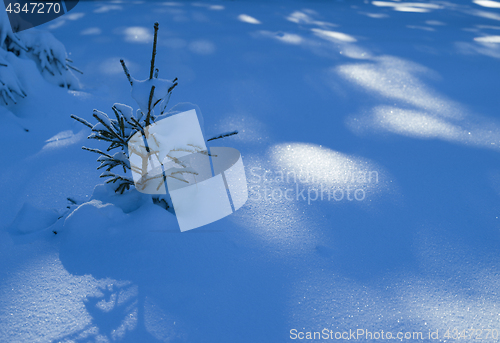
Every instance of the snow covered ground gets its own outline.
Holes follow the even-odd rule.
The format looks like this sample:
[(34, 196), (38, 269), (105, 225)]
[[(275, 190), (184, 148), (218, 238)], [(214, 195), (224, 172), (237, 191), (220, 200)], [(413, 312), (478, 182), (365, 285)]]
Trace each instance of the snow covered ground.
[[(330, 332), (315, 341), (337, 341), (335, 333), (363, 330), (357, 341), (388, 341), (387, 332), (411, 342), (470, 341), (499, 342), (500, 329), (500, 119), (500, 2), (490, 0), (402, 2), (378, 1), (234, 1), (202, 2), (81, 1), (70, 13), (39, 27), (50, 32), (66, 46), (74, 65), (85, 73), (79, 76), (82, 91), (68, 91), (47, 82), (34, 70), (24, 82), (28, 96), (15, 105), (0, 107), (3, 128), (0, 173), (0, 342), (287, 342), (300, 340), (299, 332)], [(199, 229), (181, 233), (174, 216), (134, 191), (119, 198), (101, 185), (95, 154), (81, 150), (81, 146), (104, 148), (99, 142), (86, 140), (91, 131), (70, 118), (71, 113), (91, 121), (93, 108), (109, 113), (116, 102), (136, 107), (119, 61), (123, 57), (135, 78), (148, 78), (154, 21), (160, 24), (157, 63), (162, 79), (180, 78), (169, 104), (192, 102), (202, 109), (207, 136), (239, 129), (239, 134), (210, 144), (237, 148), (243, 156), (250, 191), (248, 203), (235, 214)], [(68, 196), (79, 203), (65, 212)], [(464, 329), (468, 338), (455, 339)], [(406, 333), (423, 333), (409, 339)], [(375, 337), (383, 330), (385, 339)]]

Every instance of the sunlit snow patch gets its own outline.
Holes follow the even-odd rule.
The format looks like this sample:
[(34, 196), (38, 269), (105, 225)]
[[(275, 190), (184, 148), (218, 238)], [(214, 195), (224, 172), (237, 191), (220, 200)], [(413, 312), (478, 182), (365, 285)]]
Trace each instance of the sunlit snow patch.
[(310, 30), (314, 32), (314, 34), (315, 34), (321, 38), (332, 39), (335, 41), (339, 41), (343, 42), (352, 43), (357, 41), (355, 38), (347, 34), (340, 32), (331, 31), (327, 30), (315, 29)]
[(379, 63), (369, 64), (353, 64), (341, 66), (335, 69), (338, 74), (372, 92), (379, 96), (395, 102), (393, 106), (379, 105), (361, 115), (350, 116), (346, 121), (349, 128), (358, 133), (362, 133), (368, 130), (379, 131), (386, 131), (416, 138), (436, 138), (448, 141), (490, 148), (498, 149), (500, 144), (500, 125), (496, 122), (478, 115), (472, 117), (457, 103), (448, 99), (427, 87), (413, 74), (418, 73), (431, 73), (431, 71), (421, 66), (395, 58), (386, 56), (378, 59)]
[(152, 41), (153, 37), (153, 36), (146, 27), (129, 27), (124, 30), (125, 38), (126, 42), (141, 43), (148, 43)]
[[(356, 156), (347, 155), (318, 145), (303, 143), (285, 143), (276, 145), (270, 149), (270, 155), (274, 165), (285, 173), (283, 176), (286, 182), (297, 182), (321, 189), (330, 191), (336, 189), (344, 189), (351, 187), (354, 189), (363, 189), (364, 192), (380, 190), (381, 180), (385, 173), (382, 168), (367, 160)], [(328, 195), (326, 191), (323, 197), (327, 198)]]
[(473, 2), (478, 5), (489, 8), (500, 8), (500, 2), (489, 0), (474, 0)]
[(240, 20), (240, 21), (252, 24), (261, 24), (261, 22), (259, 20), (255, 18), (245, 14), (242, 14), (238, 16), (238, 20)]
[(500, 36), (496, 35), (497, 36), (488, 36), (478, 37), (474, 38), (474, 41), (482, 43), (500, 43)]
[(52, 137), (47, 140), (45, 146), (41, 149), (44, 150), (49, 149), (58, 148), (71, 145), (83, 140), (86, 136), (85, 130), (81, 130), (78, 134), (74, 134), (72, 130), (67, 130), (59, 133)]

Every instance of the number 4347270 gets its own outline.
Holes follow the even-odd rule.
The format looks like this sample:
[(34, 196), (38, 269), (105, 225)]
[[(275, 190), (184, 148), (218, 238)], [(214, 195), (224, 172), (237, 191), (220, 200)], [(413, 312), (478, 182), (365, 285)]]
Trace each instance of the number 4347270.
[(472, 340), (495, 339), (495, 340), (499, 338), (498, 330), (494, 329), (471, 329), (459, 331), (460, 330), (456, 329), (448, 329), (445, 334), (443, 338), (452, 339), (467, 339)]
[(17, 14), (21, 12), (34, 14), (57, 13), (61, 12), (61, 7), (60, 3), (40, 2), (34, 2), (30, 3), (26, 3), (21, 7), (21, 3), (9, 3), (7, 7), (6, 6), (6, 11), (10, 13), (15, 13)]

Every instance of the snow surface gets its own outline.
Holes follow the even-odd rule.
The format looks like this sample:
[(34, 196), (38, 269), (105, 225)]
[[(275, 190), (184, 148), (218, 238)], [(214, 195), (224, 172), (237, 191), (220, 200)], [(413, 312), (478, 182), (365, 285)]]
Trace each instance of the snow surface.
[[(419, 341), (443, 341), (446, 329), (500, 329), (500, 180), (499, 61), (500, 10), (498, 1), (270, 1), (235, 1), (199, 2), (80, 2), (70, 14), (43, 25), (64, 45), (75, 65), (85, 73), (79, 76), (82, 91), (69, 91), (46, 82), (32, 60), (9, 59), (28, 95), (0, 108), (3, 128), (0, 175), (0, 342), (289, 342), (290, 331), (357, 330), (404, 332), (439, 330), (439, 340), (424, 339)], [(91, 130), (69, 118), (71, 113), (91, 121), (93, 108), (110, 114), (114, 102), (136, 107), (119, 61), (122, 57), (137, 80), (149, 76), (154, 21), (160, 24), (156, 64), (162, 79), (180, 79), (168, 106), (189, 101), (202, 109), (206, 138), (237, 129), (239, 134), (212, 142), (209, 146), (230, 146), (240, 150), (247, 173), (249, 200), (237, 213), (204, 227), (181, 234), (174, 216), (135, 190), (119, 196), (100, 184), (97, 155), (80, 149), (82, 145), (103, 149), (103, 144), (85, 139)]]

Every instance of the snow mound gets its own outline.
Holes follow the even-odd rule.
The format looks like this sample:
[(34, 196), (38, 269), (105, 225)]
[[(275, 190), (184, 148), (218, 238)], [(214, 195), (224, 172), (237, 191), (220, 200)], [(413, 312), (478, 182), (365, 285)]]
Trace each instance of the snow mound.
[(28, 234), (34, 232), (43, 230), (49, 227), (56, 222), (59, 217), (58, 211), (52, 210), (40, 209), (28, 203), (25, 203), (8, 229), (12, 233)]

